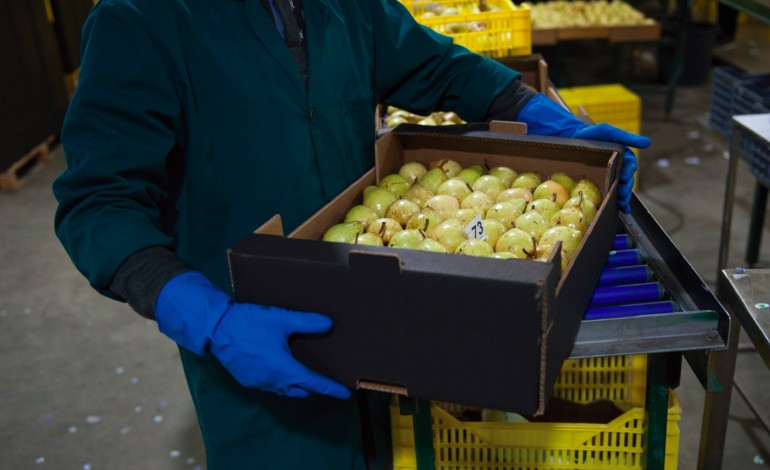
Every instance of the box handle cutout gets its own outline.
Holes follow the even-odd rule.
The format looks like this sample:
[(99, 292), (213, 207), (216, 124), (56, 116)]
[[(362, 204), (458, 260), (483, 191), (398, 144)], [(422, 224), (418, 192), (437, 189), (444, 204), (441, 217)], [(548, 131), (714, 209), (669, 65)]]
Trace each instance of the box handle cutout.
[(402, 263), (398, 255), (395, 254), (353, 250), (349, 252), (349, 267), (350, 271), (365, 276), (375, 273), (379, 276), (400, 276)]
[(356, 385), (358, 389), (363, 389), (382, 392), (401, 395), (404, 396), (408, 396), (407, 389), (406, 387), (399, 385), (382, 383), (380, 382), (358, 379)]

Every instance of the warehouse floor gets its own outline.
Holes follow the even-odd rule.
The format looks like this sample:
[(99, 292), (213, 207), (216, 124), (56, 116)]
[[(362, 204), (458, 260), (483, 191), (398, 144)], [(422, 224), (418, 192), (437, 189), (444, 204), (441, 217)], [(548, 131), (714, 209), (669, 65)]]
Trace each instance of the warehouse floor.
[[(175, 346), (157, 331), (155, 324), (140, 318), (125, 305), (107, 299), (94, 292), (72, 265), (52, 232), (55, 203), (49, 186), (65, 165), (61, 149), (57, 146), (53, 160), (27, 174), (19, 191), (0, 194), (0, 257), (3, 261), (0, 283), (0, 377), (0, 467), (11, 469), (44, 468), (69, 469), (192, 469), (205, 467), (201, 440)], [(706, 283), (713, 288), (715, 282), (727, 160), (724, 140), (704, 126), (709, 104), (709, 84), (679, 88), (670, 120), (663, 119), (663, 94), (646, 92), (643, 96), (643, 132), (654, 140), (653, 147), (642, 152), (638, 195)], [(770, 439), (738, 393), (733, 394), (723, 469), (740, 469), (770, 467)], [(704, 393), (685, 362), (681, 386), (676, 390), (683, 409), (679, 447), (679, 468), (685, 470), (696, 468)], [(742, 266), (754, 181), (741, 161), (736, 194), (732, 242), (728, 267)], [(770, 372), (751, 348), (739, 354), (736, 375), (751, 398), (764, 410), (770, 410)], [(770, 219), (765, 224), (759, 267), (770, 267)]]

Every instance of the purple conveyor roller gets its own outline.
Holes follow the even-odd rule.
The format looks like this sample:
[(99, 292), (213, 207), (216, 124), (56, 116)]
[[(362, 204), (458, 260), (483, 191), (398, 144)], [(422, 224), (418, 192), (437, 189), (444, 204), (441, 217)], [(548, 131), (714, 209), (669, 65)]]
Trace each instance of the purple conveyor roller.
[(597, 287), (591, 300), (590, 307), (617, 304), (624, 304), (646, 302), (650, 302), (662, 300), (665, 294), (665, 290), (661, 284), (656, 282), (645, 283), (603, 287)]
[(627, 317), (643, 315), (669, 313), (678, 311), (676, 305), (673, 301), (660, 301), (656, 302), (652, 302), (599, 307), (592, 307), (587, 309), (583, 319), (590, 320)]
[(613, 268), (605, 268), (602, 272), (598, 284), (600, 286), (609, 286), (616, 285), (633, 284), (649, 282), (652, 277), (652, 272), (651, 268), (645, 265), (637, 265), (635, 266), (625, 266)]

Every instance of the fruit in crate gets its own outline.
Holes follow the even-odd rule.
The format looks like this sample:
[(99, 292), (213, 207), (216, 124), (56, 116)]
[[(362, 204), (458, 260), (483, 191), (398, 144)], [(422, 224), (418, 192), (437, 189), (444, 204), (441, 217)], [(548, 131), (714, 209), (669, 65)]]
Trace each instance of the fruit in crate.
[(643, 13), (635, 9), (630, 5), (620, 0), (596, 0), (588, 1), (557, 0), (533, 3), (526, 2), (521, 5), (529, 6), (533, 29), (600, 26), (626, 26), (654, 24), (654, 20), (646, 17)]
[(384, 116), (382, 116), (382, 121), (387, 128), (393, 128), (401, 124), (416, 124), (432, 126), (436, 126), (465, 124), (466, 122), (454, 112), (450, 111), (440, 111), (432, 112), (429, 116), (417, 114), (392, 106), (388, 106)]
[[(439, 159), (428, 162), (409, 162), (402, 165), (397, 173), (385, 175), (377, 185), (367, 186), (361, 193), (362, 203), (350, 208), (343, 221), (330, 227), (322, 238), (329, 241), (505, 259), (516, 258), (546, 261), (560, 241), (562, 250), (562, 270), (567, 269), (601, 202), (601, 192), (594, 182), (582, 177), (576, 181), (567, 173), (557, 172), (541, 183), (539, 173), (523, 170), (518, 172), (512, 168), (474, 164), (464, 167), (452, 159)], [(570, 192), (565, 186), (573, 186)]]

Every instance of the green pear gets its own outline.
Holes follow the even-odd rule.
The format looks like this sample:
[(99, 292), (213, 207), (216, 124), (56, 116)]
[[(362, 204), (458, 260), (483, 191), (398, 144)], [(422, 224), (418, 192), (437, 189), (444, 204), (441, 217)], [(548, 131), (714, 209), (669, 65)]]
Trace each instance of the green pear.
[(377, 219), (370, 224), (367, 229), (367, 232), (377, 235), (381, 238), (384, 244), (388, 244), (393, 235), (403, 230), (401, 224), (394, 219), (382, 217)]
[(486, 214), (486, 218), (500, 221), (508, 229), (513, 228), (516, 220), (519, 216), (525, 212), (526, 206), (526, 201), (522, 199), (514, 199), (498, 203), (497, 203), (488, 210)]
[(569, 197), (568, 191), (560, 184), (552, 180), (546, 180), (537, 186), (532, 193), (533, 200), (542, 199), (551, 199), (560, 207), (562, 207)]
[(378, 214), (374, 210), (367, 206), (361, 204), (354, 206), (348, 210), (344, 219), (344, 222), (349, 222), (358, 221), (362, 223), (365, 230), (371, 222), (378, 218)]
[(455, 254), (487, 257), (494, 254), (494, 250), (486, 241), (478, 239), (468, 239), (459, 244), (455, 251)]
[(354, 243), (358, 235), (364, 232), (364, 227), (362, 223), (358, 221), (351, 222), (346, 222), (333, 225), (324, 233), (322, 240), (329, 242)]
[(451, 216), (460, 222), (463, 227), (467, 226), (474, 218), (479, 217), (483, 217), (484, 215), (479, 209), (469, 208), (464, 209), (460, 208)]
[(458, 199), (453, 196), (447, 195), (436, 195), (427, 200), (423, 208), (432, 210), (438, 213), (443, 220), (450, 218), (460, 207)]
[(389, 174), (382, 178), (378, 185), (380, 187), (389, 190), (397, 197), (400, 197), (413, 185), (403, 176), (394, 172), (394, 174)]
[(502, 259), (523, 259), (510, 252), (495, 252), (491, 257), (493, 258)]
[(420, 207), (423, 207), (429, 198), (430, 199), (435, 194), (425, 187), (418, 184), (414, 184), (402, 197), (402, 198), (410, 201), (416, 204)]
[(523, 258), (532, 258), (535, 254), (535, 241), (529, 233), (517, 228), (512, 228), (504, 233), (498, 240), (495, 246), (495, 252), (509, 252), (518, 257)]
[(355, 241), (355, 243), (359, 245), (376, 246), (384, 246), (382, 239), (377, 235), (367, 232), (359, 235)]
[(430, 209), (422, 209), (422, 210), (410, 218), (405, 226), (406, 229), (420, 229), (428, 233), (436, 226), (440, 224), (443, 220), (438, 213)]
[(460, 223), (455, 219), (448, 219), (443, 222), (433, 229), (429, 234), (430, 237), (440, 243), (449, 253), (454, 253), (456, 249), (467, 237)]
[(437, 167), (443, 169), (448, 178), (452, 178), (456, 176), (462, 169), (461, 165), (457, 162), (451, 159), (443, 159), (434, 161), (429, 164), (429, 168), (435, 168)]
[(387, 209), (384, 216), (387, 218), (391, 218), (396, 220), (403, 226), (405, 226), (411, 217), (420, 212), (420, 207), (414, 202), (404, 199), (400, 199), (393, 202)]
[(494, 200), (484, 192), (478, 191), (474, 191), (461, 201), (461, 209), (477, 209), (482, 212), (483, 217), (489, 209), (494, 205)]
[(543, 260), (548, 258), (558, 242), (561, 242), (561, 268), (562, 272), (566, 271), (579, 246), (583, 236), (579, 230), (566, 226), (555, 226), (546, 230), (538, 241), (536, 258)]
[(467, 184), (472, 185), (479, 177), (483, 175), (483, 168), (479, 165), (472, 165), (474, 166), (464, 168), (457, 173), (456, 177), (461, 179), (467, 183)]
[(416, 183), (419, 178), (427, 172), (427, 168), (422, 163), (418, 162), (407, 162), (402, 165), (397, 173), (405, 178), (412, 184)]
[(507, 188), (501, 179), (495, 176), (487, 175), (481, 175), (471, 186), (474, 191), (480, 191), (486, 193), (491, 199), (496, 200), (499, 194)]
[(503, 225), (500, 221), (492, 219), (483, 219), (482, 222), (484, 228), (486, 240), (485, 240), (490, 246), (494, 248), (498, 240), (508, 229), (507, 227)]
[(425, 238), (425, 239), (421, 241), (417, 247), (418, 250), (425, 251), (443, 253), (448, 253), (445, 247), (435, 240), (429, 238)]
[(507, 200), (516, 199), (525, 199), (528, 203), (532, 201), (533, 197), (532, 193), (526, 188), (508, 188), (501, 192), (498, 196), (495, 202), (503, 202)]
[(543, 232), (549, 228), (549, 224), (545, 219), (542, 214), (536, 211), (528, 211), (518, 217), (515, 222), (515, 227), (523, 230), (529, 233), (537, 239), (539, 239)]
[(511, 184), (512, 188), (520, 187), (528, 189), (532, 192), (542, 181), (540, 175), (536, 172), (523, 172), (518, 175)]
[(538, 199), (531, 202), (527, 207), (526, 211), (536, 211), (542, 214), (545, 220), (549, 221), (551, 217), (554, 213), (560, 209), (556, 203), (550, 199)]
[(577, 229), (583, 234), (587, 231), (588, 225), (585, 216), (579, 207), (569, 207), (558, 210), (549, 220), (549, 227), (560, 226), (568, 226)]
[(429, 190), (434, 194), (436, 194), (439, 186), (444, 182), (448, 180), (447, 176), (443, 169), (437, 167), (430, 169), (423, 175), (419, 178), (417, 184), (421, 185)]
[(453, 178), (446, 181), (439, 186), (437, 191), (437, 195), (449, 195), (458, 199), (458, 201), (462, 201), (473, 192), (470, 186), (462, 180), (458, 178)]
[(575, 183), (574, 179), (567, 175), (565, 172), (558, 171), (553, 173), (549, 176), (549, 179), (555, 181), (563, 186), (569, 193), (572, 189), (574, 187)]
[(406, 229), (393, 234), (387, 246), (394, 248), (417, 249), (418, 245), (426, 238), (425, 233), (418, 229)]
[(583, 213), (586, 217), (586, 222), (590, 225), (594, 218), (596, 214), (597, 210), (596, 205), (588, 199), (583, 197), (582, 191), (579, 191), (578, 196), (574, 196), (565, 202), (563, 208), (574, 207), (579, 207)]
[(374, 210), (377, 213), (378, 217), (384, 217), (387, 209), (391, 204), (397, 200), (397, 197), (389, 190), (377, 187), (363, 194), (363, 205), (367, 206)]
[(505, 166), (497, 166), (490, 169), (488, 173), (489, 175), (498, 177), (504, 184), (508, 189), (517, 175), (518, 175), (516, 171), (509, 167)]
[(600, 206), (603, 198), (599, 187), (592, 181), (584, 178), (577, 181), (575, 185), (570, 192), (570, 196), (573, 197), (582, 192), (584, 197), (588, 199), (598, 207)]

